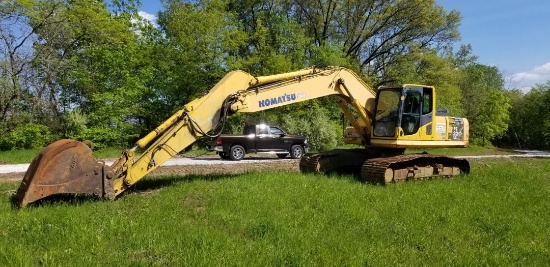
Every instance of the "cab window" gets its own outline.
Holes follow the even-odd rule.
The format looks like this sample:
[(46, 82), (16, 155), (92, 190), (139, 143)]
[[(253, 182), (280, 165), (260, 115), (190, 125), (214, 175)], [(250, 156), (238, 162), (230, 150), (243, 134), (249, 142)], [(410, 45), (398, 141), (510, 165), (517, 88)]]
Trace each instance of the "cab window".
[(424, 115), (428, 114), (432, 112), (432, 99), (433, 97), (432, 90), (428, 88), (426, 88), (424, 89), (423, 102), (422, 111), (422, 115)]

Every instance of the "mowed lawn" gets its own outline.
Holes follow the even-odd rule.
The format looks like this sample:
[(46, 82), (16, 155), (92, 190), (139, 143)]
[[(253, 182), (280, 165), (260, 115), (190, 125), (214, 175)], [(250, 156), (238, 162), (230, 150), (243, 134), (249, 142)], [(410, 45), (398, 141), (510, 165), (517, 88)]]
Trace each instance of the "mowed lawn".
[(140, 182), (131, 190), (114, 201), (79, 199), (52, 201), (22, 210), (14, 210), (8, 200), (18, 184), (0, 183), (0, 266), (303, 266), (392, 266), (399, 265), (454, 266), (491, 265), (541, 266), (550, 264), (550, 159), (471, 160), (472, 173), (452, 179), (435, 179), (405, 182), (383, 186), (360, 183), (349, 176), (316, 176), (284, 171), (256, 172), (239, 175), (150, 177)]

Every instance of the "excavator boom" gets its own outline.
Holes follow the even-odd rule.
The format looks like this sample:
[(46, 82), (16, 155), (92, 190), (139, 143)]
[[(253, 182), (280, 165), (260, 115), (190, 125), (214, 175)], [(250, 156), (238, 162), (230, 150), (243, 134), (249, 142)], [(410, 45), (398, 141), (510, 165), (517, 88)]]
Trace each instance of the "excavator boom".
[[(273, 89), (267, 85), (283, 82), (299, 83), (302, 79), (307, 80), (309, 85), (319, 85), (325, 82), (311, 78), (333, 76), (344, 68), (332, 68), (325, 70), (309, 68), (299, 71), (269, 76), (255, 77), (243, 71), (232, 71), (222, 78), (209, 92), (187, 104), (146, 136), (137, 141), (133, 148), (123, 151), (119, 159), (109, 166), (93, 158), (91, 142), (83, 142), (65, 139), (54, 142), (43, 149), (31, 163), (13, 199), (13, 203), (18, 207), (24, 207), (28, 204), (52, 195), (69, 194), (90, 195), (112, 200), (149, 173), (203, 136), (208, 136), (230, 113), (255, 111), (242, 105), (261, 90), (264, 95)], [(140, 157), (134, 157), (137, 148), (146, 149)], [(341, 93), (327, 87), (324, 95)], [(264, 109), (281, 106), (269, 103)]]

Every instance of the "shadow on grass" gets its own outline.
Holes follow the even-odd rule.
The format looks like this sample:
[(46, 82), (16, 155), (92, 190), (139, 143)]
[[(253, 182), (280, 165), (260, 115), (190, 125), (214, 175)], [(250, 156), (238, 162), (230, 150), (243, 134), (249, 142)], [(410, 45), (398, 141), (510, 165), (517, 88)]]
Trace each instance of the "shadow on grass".
[[(75, 206), (79, 206), (85, 203), (85, 202), (102, 200), (101, 198), (96, 196), (92, 196), (80, 194), (58, 194), (56, 195), (51, 195), (47, 197), (41, 199), (28, 204), (24, 209), (46, 207), (58, 205), (60, 202), (66, 205)], [(15, 195), (11, 199), (12, 208), (18, 210), (20, 209), (19, 205), (15, 203)]]
[(240, 173), (238, 174), (203, 174), (205, 175), (198, 174), (176, 175), (163, 175), (148, 177), (138, 182), (134, 185), (128, 189), (121, 195), (130, 194), (134, 192), (140, 192), (154, 190), (166, 187), (169, 187), (179, 183), (186, 183), (196, 181), (214, 181), (226, 179), (232, 179), (242, 175), (246, 173)]
[[(224, 179), (231, 179), (243, 174), (243, 173), (239, 174), (215, 174), (201, 175), (197, 174), (181, 175), (156, 176), (144, 178), (129, 188), (116, 198), (118, 198), (128, 194), (145, 192), (172, 186), (179, 183), (184, 183), (201, 180), (210, 181), (214, 181)], [(36, 208), (52, 206), (60, 204), (75, 206), (79, 206), (87, 202), (94, 201), (99, 201), (103, 200), (101, 197), (81, 194), (57, 194), (55, 195), (51, 195), (28, 204), (25, 208)], [(19, 209), (18, 205), (15, 202), (15, 195), (11, 197), (12, 209)]]

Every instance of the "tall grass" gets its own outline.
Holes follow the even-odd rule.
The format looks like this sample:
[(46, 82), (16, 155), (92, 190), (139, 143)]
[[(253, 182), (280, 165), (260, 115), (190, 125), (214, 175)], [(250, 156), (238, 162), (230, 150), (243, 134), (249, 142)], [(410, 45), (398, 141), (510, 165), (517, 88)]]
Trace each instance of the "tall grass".
[(361, 183), (348, 176), (315, 176), (283, 171), (236, 175), (151, 177), (139, 182), (131, 191), (114, 201), (78, 200), (49, 202), (19, 211), (12, 209), (9, 203), (9, 194), (18, 184), (0, 184), (0, 266), (87, 266), (91, 265), (142, 266), (289, 266), (440, 265), (505, 265), (542, 266), (550, 262), (550, 174), (550, 159), (500, 159), (472, 161), (472, 174), (450, 179), (438, 179), (415, 181), (379, 186)]
[(0, 151), (0, 164), (14, 164), (27, 163), (31, 162), (34, 157), (39, 153), (41, 149), (17, 149), (19, 150)]

